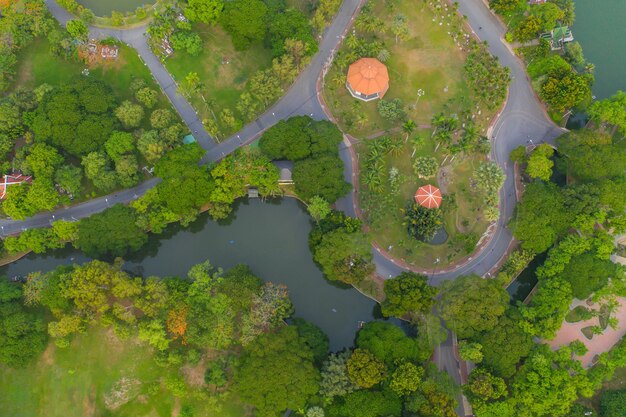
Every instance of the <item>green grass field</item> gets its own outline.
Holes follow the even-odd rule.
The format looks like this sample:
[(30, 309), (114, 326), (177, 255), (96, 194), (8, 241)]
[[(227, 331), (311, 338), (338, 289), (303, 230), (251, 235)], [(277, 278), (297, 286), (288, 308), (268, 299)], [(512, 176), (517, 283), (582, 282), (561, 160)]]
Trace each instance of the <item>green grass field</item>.
[[(37, 39), (21, 51), (18, 60), (19, 64), (17, 70), (18, 76), (16, 87), (22, 87), (32, 88), (44, 83), (47, 83), (54, 86), (70, 82), (74, 78), (80, 75), (87, 65), (77, 60), (68, 60), (55, 56), (49, 52), (49, 42), (44, 39)], [(103, 81), (111, 87), (120, 100), (132, 99), (133, 95), (129, 88), (131, 81), (135, 78), (143, 78), (148, 86), (160, 92), (159, 102), (156, 107), (171, 108), (171, 104), (166, 96), (162, 94), (160, 88), (153, 78), (150, 72), (133, 49), (125, 45), (120, 45), (119, 59), (96, 64), (89, 67), (90, 75)]]
[[(421, 130), (416, 133), (425, 139), (423, 145), (417, 148), (413, 158), (411, 157), (414, 149), (410, 142), (396, 155), (388, 154), (385, 158), (385, 166), (387, 171), (393, 167), (397, 168), (403, 181), (398, 194), (394, 196), (387, 187), (380, 193), (375, 194), (367, 190), (362, 181), (360, 191), (362, 208), (375, 207), (381, 208), (382, 215), (368, 218), (369, 233), (373, 240), (391, 253), (395, 257), (422, 268), (434, 268), (435, 259), (441, 259), (437, 267), (442, 267), (468, 255), (462, 243), (454, 240), (458, 234), (473, 234), (479, 236), (486, 230), (488, 223), (483, 218), (481, 212), (482, 200), (470, 186), (470, 176), (485, 157), (472, 155), (463, 158), (458, 157), (450, 163), (450, 157), (439, 170), (437, 178), (422, 179), (416, 176), (412, 167), (413, 159), (422, 156), (434, 156), (440, 165), (445, 157), (440, 150), (435, 152), (436, 145), (429, 130)], [(449, 236), (446, 243), (438, 245), (425, 244), (409, 236), (403, 222), (404, 215), (402, 211), (413, 198), (417, 189), (424, 184), (433, 184), (440, 187), (444, 195), (455, 194), (457, 207), (444, 213), (444, 226)], [(357, 146), (358, 160), (365, 161), (367, 150), (363, 144)]]
[[(124, 341), (117, 339), (112, 331), (93, 326), (87, 333), (77, 336), (68, 348), (60, 349), (51, 344), (39, 359), (26, 368), (17, 370), (0, 367), (0, 403), (2, 407), (2, 415), (14, 417), (66, 417), (109, 416), (130, 417), (155, 416), (164, 417), (177, 416), (182, 405), (190, 405), (197, 416), (210, 415), (216, 417), (238, 417), (244, 415), (244, 410), (233, 400), (216, 408), (209, 405), (210, 401), (197, 395), (196, 391), (207, 391), (203, 386), (188, 390), (188, 395), (181, 398), (174, 397), (164, 386), (162, 378), (177, 370), (157, 366), (150, 348), (135, 339)], [(105, 399), (120, 378), (130, 379), (137, 385), (135, 398), (113, 410), (105, 407)]]
[(219, 113), (224, 109), (229, 109), (237, 115), (236, 107), (239, 97), (251, 75), (258, 70), (271, 66), (271, 51), (265, 48), (260, 44), (255, 44), (245, 51), (236, 51), (233, 46), (229, 35), (219, 27), (213, 27), (208, 25), (198, 24), (193, 27), (202, 36), (204, 47), (200, 56), (194, 57), (183, 51), (177, 51), (165, 61), (166, 67), (177, 82), (182, 82), (190, 72), (197, 72), (204, 87), (202, 93), (208, 104), (204, 101), (199, 93), (194, 93), (191, 97), (191, 103), (200, 115), (201, 119), (212, 117), (209, 107), (218, 116), (218, 125), (224, 137), (234, 132), (219, 121)]
[[(423, 3), (401, 2), (397, 3), (396, 10), (391, 11), (380, 1), (373, 5), (373, 14), (387, 23), (387, 31), (383, 34), (378, 34), (376, 39), (383, 42), (384, 46), (390, 53), (390, 58), (386, 63), (389, 75), (389, 89), (384, 96), (384, 100), (401, 99), (407, 109), (407, 118), (412, 119), (419, 124), (429, 124), (433, 115), (443, 110), (445, 104), (469, 93), (463, 79), (463, 65), (465, 57), (448, 34), (446, 27), (433, 22), (434, 14)], [(334, 64), (325, 79), (325, 99), (331, 111), (338, 121), (342, 129), (358, 137), (368, 136), (375, 132), (399, 127), (402, 122), (398, 121), (392, 122), (385, 120), (378, 114), (376, 101), (366, 103), (353, 98), (347, 90), (341, 77), (347, 73), (347, 69), (342, 69)], [(403, 14), (406, 18), (410, 34), (406, 40), (397, 43), (389, 28), (397, 14)], [(365, 116), (367, 121), (360, 124), (354, 122), (357, 113)], [(369, 40), (374, 39), (372, 34), (362, 35), (357, 30), (357, 37)], [(418, 89), (424, 90), (424, 95), (418, 100)], [(340, 50), (348, 52), (349, 48), (345, 43)], [(460, 111), (452, 105), (451, 112)]]

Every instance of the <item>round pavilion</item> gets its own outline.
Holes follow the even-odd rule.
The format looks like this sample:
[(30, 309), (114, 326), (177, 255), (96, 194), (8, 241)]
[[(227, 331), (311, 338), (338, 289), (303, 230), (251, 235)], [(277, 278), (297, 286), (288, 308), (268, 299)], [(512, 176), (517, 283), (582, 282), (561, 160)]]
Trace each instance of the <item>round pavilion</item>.
[(441, 205), (442, 199), (442, 194), (438, 188), (429, 184), (419, 188), (415, 195), (415, 201), (422, 206), (430, 209), (437, 208)]
[(351, 95), (356, 98), (365, 101), (369, 101), (381, 98), (385, 95), (389, 87), (389, 78), (386, 66), (378, 60), (374, 58), (361, 58), (349, 66), (346, 81), (346, 86)]

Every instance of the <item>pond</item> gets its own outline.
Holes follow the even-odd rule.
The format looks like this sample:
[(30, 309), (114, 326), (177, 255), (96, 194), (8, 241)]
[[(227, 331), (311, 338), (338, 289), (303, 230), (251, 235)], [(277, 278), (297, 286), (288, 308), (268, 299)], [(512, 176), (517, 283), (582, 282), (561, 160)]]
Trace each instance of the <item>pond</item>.
[[(352, 345), (359, 321), (370, 321), (375, 319), (376, 303), (351, 287), (345, 288), (329, 283), (314, 262), (308, 247), (308, 234), (312, 226), (311, 219), (301, 204), (296, 200), (291, 198), (266, 202), (256, 199), (242, 200), (227, 221), (218, 223), (213, 221), (205, 214), (187, 228), (173, 226), (161, 235), (151, 235), (148, 244), (139, 252), (127, 258), (124, 268), (136, 274), (146, 276), (153, 275), (162, 276), (173, 275), (184, 276), (192, 265), (208, 260), (214, 265), (227, 269), (239, 263), (244, 263), (250, 266), (254, 273), (266, 280), (287, 285), (291, 299), (295, 306), (295, 317), (301, 317), (319, 326), (329, 337), (332, 350), (339, 350)], [(57, 265), (86, 262), (87, 258), (78, 251), (69, 248), (43, 255), (32, 254), (12, 264), (0, 269), (0, 274), (8, 277), (27, 274), (32, 271), (54, 269)]]
[(136, 0), (105, 0), (107, 1), (99, 0), (77, 0), (78, 3), (92, 10), (96, 16), (110, 16), (112, 11), (116, 11), (124, 13), (134, 11), (141, 6), (154, 4), (154, 1)]
[(514, 304), (518, 301), (524, 301), (537, 283), (536, 270), (546, 260), (547, 252), (537, 255), (509, 286), (506, 289), (511, 298), (511, 304)]
[(624, 66), (626, 59), (626, 48), (624, 44), (626, 37), (626, 0), (575, 0), (575, 22), (572, 30), (575, 40), (581, 44), (586, 59), (595, 65), (595, 82), (593, 88), (594, 95), (599, 99), (603, 99), (612, 95), (618, 90), (626, 90), (626, 80)]

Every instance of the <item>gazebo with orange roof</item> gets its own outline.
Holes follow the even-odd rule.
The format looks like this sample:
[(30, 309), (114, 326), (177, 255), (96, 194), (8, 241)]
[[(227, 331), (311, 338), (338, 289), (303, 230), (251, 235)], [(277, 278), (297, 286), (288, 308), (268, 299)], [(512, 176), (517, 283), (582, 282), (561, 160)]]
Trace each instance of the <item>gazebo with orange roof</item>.
[(442, 199), (442, 194), (438, 188), (429, 184), (419, 188), (415, 195), (415, 201), (422, 206), (430, 209), (437, 208), (441, 205)]
[(386, 66), (378, 60), (374, 58), (361, 58), (349, 66), (346, 81), (346, 86), (351, 95), (356, 98), (365, 101), (369, 101), (381, 98), (385, 95), (389, 87), (389, 76)]

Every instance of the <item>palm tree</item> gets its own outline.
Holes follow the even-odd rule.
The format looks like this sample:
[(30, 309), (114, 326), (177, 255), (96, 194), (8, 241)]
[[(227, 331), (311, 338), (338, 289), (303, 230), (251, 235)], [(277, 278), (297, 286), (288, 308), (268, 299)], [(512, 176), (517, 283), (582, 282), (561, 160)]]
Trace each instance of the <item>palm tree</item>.
[(422, 146), (424, 141), (422, 136), (417, 135), (413, 137), (412, 136), (411, 143), (412, 141), (413, 151), (411, 155), (411, 158), (413, 158), (417, 150), (417, 148)]
[(402, 129), (405, 134), (406, 134), (404, 142), (406, 143), (407, 142), (410, 135), (415, 129), (416, 125), (414, 121), (410, 119), (409, 119), (405, 121), (406, 122), (402, 125)]
[(360, 40), (357, 38), (355, 34), (350, 34), (346, 39), (346, 44), (349, 48), (353, 50), (357, 48), (360, 44)]
[(445, 115), (443, 113), (439, 113), (435, 115), (434, 115), (432, 119), (431, 118), (431, 123), (435, 128), (435, 129), (432, 134), (433, 137), (437, 133), (438, 128), (440, 127), (445, 123), (446, 119)]
[(399, 156), (402, 152), (404, 146), (402, 141), (398, 139), (394, 140), (392, 140), (389, 146), (389, 152), (395, 156)]
[(338, 73), (334, 75), (333, 80), (333, 81), (338, 88), (346, 83), (346, 75), (343, 73)]

